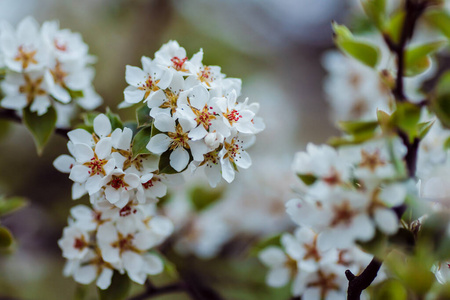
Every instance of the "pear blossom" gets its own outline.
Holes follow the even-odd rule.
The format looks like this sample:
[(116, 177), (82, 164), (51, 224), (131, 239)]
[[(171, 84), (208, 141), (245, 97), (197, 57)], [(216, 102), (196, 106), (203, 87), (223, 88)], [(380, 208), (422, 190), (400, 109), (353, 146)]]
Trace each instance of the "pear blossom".
[(155, 62), (162, 67), (169, 68), (169, 69), (182, 74), (188, 72), (186, 62), (188, 60), (185, 49), (179, 45), (177, 41), (170, 41), (162, 46), (155, 54)]
[[(2, 62), (5, 66), (6, 79), (2, 83), (2, 89), (6, 96), (0, 103), (2, 107), (19, 111), (28, 106), (32, 112), (36, 112), (40, 116), (45, 114), (50, 106), (55, 106), (58, 113), (63, 113), (70, 118), (75, 110), (74, 101), (85, 109), (92, 109), (99, 106), (102, 101), (100, 96), (93, 91), (92, 83), (94, 72), (90, 65), (95, 62), (94, 58), (88, 54), (88, 47), (83, 41), (80, 34), (72, 32), (66, 29), (60, 29), (57, 21), (45, 22), (41, 27), (32, 17), (27, 17), (19, 23), (16, 31), (8, 22), (2, 22), (0, 33), (0, 55)], [(57, 125), (69, 127), (68, 123), (62, 123), (60, 117)], [(76, 97), (72, 92), (82, 93), (84, 97)], [(60, 104), (68, 105), (63, 108)]]
[(228, 137), (224, 142), (224, 146), (219, 154), (222, 171), (222, 177), (228, 182), (233, 181), (235, 176), (235, 168), (237, 167), (245, 169), (249, 168), (251, 164), (251, 159), (249, 155), (245, 149), (252, 145), (254, 142), (254, 136), (242, 134), (237, 135)]

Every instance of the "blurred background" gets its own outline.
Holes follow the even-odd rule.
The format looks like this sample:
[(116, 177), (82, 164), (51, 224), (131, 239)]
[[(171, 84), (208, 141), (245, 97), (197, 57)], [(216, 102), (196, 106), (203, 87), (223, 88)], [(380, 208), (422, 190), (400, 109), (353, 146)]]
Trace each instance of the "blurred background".
[[(166, 214), (175, 218), (190, 216), (192, 225), (191, 234), (175, 242), (174, 250), (170, 257), (186, 269), (199, 269), (209, 276), (227, 299), (288, 299), (289, 290), (272, 291), (264, 287), (265, 269), (247, 252), (253, 242), (281, 231), (288, 231), (292, 225), (284, 209), (284, 202), (290, 199), (291, 188), (295, 181), (289, 169), (294, 153), (304, 149), (307, 142), (322, 143), (337, 133), (329, 117), (329, 111), (322, 88), (325, 73), (321, 61), (323, 52), (333, 47), (330, 20), (344, 21), (349, 12), (349, 1), (343, 0), (55, 0), (0, 0), (0, 20), (6, 20), (15, 25), (25, 16), (32, 15), (42, 24), (46, 20), (59, 19), (60, 27), (81, 33), (90, 50), (97, 58), (94, 86), (104, 100), (101, 112), (108, 106), (121, 115), (123, 120), (132, 119), (134, 115), (132, 108), (118, 111), (117, 106), (123, 99), (123, 90), (127, 85), (125, 81), (125, 64), (140, 66), (141, 55), (152, 57), (162, 44), (175, 39), (187, 50), (189, 58), (202, 47), (204, 51), (204, 64), (219, 65), (226, 76), (242, 78), (243, 86), (241, 102), (245, 97), (261, 104), (260, 115), (266, 123), (266, 130), (257, 136), (257, 142), (250, 151), (253, 161), (252, 167), (240, 173), (232, 186), (220, 188), (222, 201), (196, 217), (191, 208), (176, 203), (186, 201), (193, 183), (174, 189), (170, 200), (164, 208)], [(37, 157), (31, 135), (22, 126), (14, 124), (0, 139), (0, 194), (26, 197), (30, 202), (26, 208), (1, 220), (2, 224), (11, 229), (17, 240), (12, 253), (0, 253), (0, 299), (71, 299), (76, 288), (73, 279), (62, 277), (64, 261), (57, 243), (67, 222), (70, 207), (80, 203), (88, 203), (87, 199), (71, 201), (71, 181), (52, 166), (53, 159), (67, 151), (66, 140), (60, 136), (53, 136), (42, 156)], [(203, 222), (214, 222), (216, 226), (207, 233)], [(179, 294), (157, 299), (189, 299)], [(200, 178), (196, 184), (207, 186)]]

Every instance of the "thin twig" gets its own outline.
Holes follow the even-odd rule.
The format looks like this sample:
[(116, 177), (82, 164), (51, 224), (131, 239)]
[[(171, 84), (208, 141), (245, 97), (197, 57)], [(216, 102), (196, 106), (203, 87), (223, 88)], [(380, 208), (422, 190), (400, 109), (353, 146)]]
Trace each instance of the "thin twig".
[(374, 258), (372, 260), (363, 272), (359, 276), (355, 276), (350, 270), (346, 270), (345, 274), (349, 282), (348, 290), (347, 295), (347, 300), (359, 300), (363, 290), (370, 286), (370, 285), (376, 277), (381, 266), (382, 262)]
[(186, 288), (184, 284), (180, 282), (160, 287), (158, 287), (154, 286), (151, 282), (147, 280), (146, 283), (146, 290), (142, 293), (132, 297), (128, 299), (131, 300), (142, 300), (157, 296), (164, 294), (174, 293), (182, 291), (186, 291)]
[[(415, 2), (411, 0), (406, 0), (405, 5), (406, 14), (405, 17), (399, 42), (396, 44), (388, 35), (384, 35), (384, 40), (391, 51), (397, 55), (397, 75), (395, 85), (392, 92), (397, 102), (402, 102), (408, 101), (404, 91), (404, 81), (403, 81), (405, 66), (405, 49), (408, 42), (412, 37), (416, 23), (419, 18), (425, 10), (428, 4), (427, 2)], [(371, 262), (361, 274), (356, 276), (348, 269), (345, 274), (349, 282), (347, 293), (347, 300), (359, 300), (363, 290), (370, 286), (374, 279), (375, 279), (382, 264), (380, 260), (373, 258)], [(409, 177), (414, 177), (416, 170), (417, 153), (420, 140), (416, 137), (411, 143), (408, 136), (405, 132), (399, 130), (398, 134), (407, 148), (407, 152), (404, 158), (406, 162)], [(397, 213), (400, 214), (405, 211), (403, 206)], [(417, 105), (421, 106), (427, 104), (425, 100)]]

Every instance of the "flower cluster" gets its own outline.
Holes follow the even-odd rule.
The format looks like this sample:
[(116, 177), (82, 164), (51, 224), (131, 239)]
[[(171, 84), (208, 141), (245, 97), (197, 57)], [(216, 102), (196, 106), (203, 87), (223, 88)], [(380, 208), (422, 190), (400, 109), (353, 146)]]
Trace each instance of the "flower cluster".
[(164, 217), (156, 215), (155, 204), (140, 204), (134, 199), (121, 209), (104, 200), (97, 199), (92, 209), (83, 205), (79, 205), (72, 208), (69, 220), (69, 226), (64, 229), (63, 236), (58, 243), (63, 252), (63, 256), (68, 260), (63, 273), (67, 276), (72, 276), (78, 282), (82, 284), (88, 284), (96, 280), (97, 287), (104, 289), (109, 287), (114, 270), (118, 270), (121, 273), (127, 272), (130, 279), (140, 284), (144, 283), (148, 275), (153, 275), (161, 273), (164, 267), (162, 259), (156, 254), (148, 251), (164, 241), (173, 232), (173, 226), (170, 220)]
[(220, 71), (220, 67), (202, 65), (203, 53), (202, 49), (189, 60), (184, 49), (176, 41), (170, 41), (155, 53), (155, 58), (142, 57), (142, 68), (126, 66), (126, 80), (129, 85), (124, 91), (125, 101), (120, 105), (124, 107), (143, 102), (150, 108), (149, 114), (154, 120), (153, 124), (158, 132), (152, 136), (147, 146), (148, 150), (156, 154), (168, 154), (171, 167), (178, 172), (185, 170), (190, 163), (192, 170), (203, 167), (211, 186), (215, 187), (222, 177), (228, 182), (233, 181), (237, 170), (241, 168), (246, 169), (251, 165), (251, 159), (246, 150), (254, 141), (254, 135), (264, 129), (263, 121), (255, 115), (260, 107), (257, 103), (237, 102), (241, 87), (241, 80), (234, 78), (227, 78)]
[[(393, 55), (384, 43), (381, 36), (376, 34), (368, 34), (361, 37), (365, 41), (375, 44), (379, 46), (381, 57), (376, 69), (371, 68), (354, 59), (334, 50), (326, 52), (323, 57), (323, 64), (328, 73), (324, 83), (324, 88), (327, 100), (331, 107), (332, 116), (335, 121), (340, 120), (372, 120), (376, 118), (376, 112), (378, 108), (385, 111), (392, 111), (395, 100), (390, 90), (394, 82), (396, 69), (395, 60)], [(424, 95), (420, 90), (423, 83), (432, 77), (436, 72), (436, 68), (433, 64), (427, 71), (417, 76), (404, 78), (405, 91), (414, 102), (423, 99)], [(414, 43), (420, 43), (427, 40), (428, 36), (424, 35), (414, 39)]]
[(328, 299), (344, 299), (346, 295), (346, 291), (348, 284), (344, 274), (347, 269), (355, 273), (359, 273), (370, 260), (371, 256), (355, 247), (336, 249), (322, 250), (318, 247), (317, 242), (318, 235), (309, 228), (303, 227), (297, 229), (293, 235), (287, 233), (282, 235), (280, 241), (282, 247), (274, 246), (270, 246), (266, 248), (259, 253), (259, 258), (269, 269), (266, 279), (267, 284), (272, 287), (280, 287), (285, 286), (292, 278), (291, 292), (293, 296), (301, 296), (305, 299), (311, 300)]
[[(102, 100), (92, 87), (92, 82), (94, 75), (94, 71), (90, 66), (95, 60), (88, 52), (88, 46), (84, 43), (80, 34), (74, 33), (67, 29), (60, 29), (57, 21), (49, 21), (40, 26), (33, 18), (27, 17), (14, 29), (8, 22), (3, 22), (0, 27), (0, 67), (6, 77), (1, 85), (4, 98), (0, 103), (1, 107), (20, 111), (28, 106), (31, 112), (36, 112), (39, 116), (44, 115), (51, 106), (67, 115), (75, 109), (74, 101), (83, 108), (89, 110), (96, 108), (101, 104)], [(69, 126), (66, 120), (60, 119), (59, 126)]]
[[(296, 231), (295, 238), (285, 234), (280, 240), (288, 256), (284, 255), (280, 249), (267, 249), (260, 253), (261, 260), (272, 269), (267, 278), (267, 283), (272, 286), (285, 285), (294, 274), (295, 278), (292, 288), (293, 296), (308, 295), (307, 299), (340, 299), (345, 296), (347, 284), (344, 271), (355, 262), (343, 264), (338, 253), (359, 252), (357, 242), (367, 242), (374, 238), (377, 230), (387, 235), (395, 234), (399, 227), (399, 218), (394, 209), (404, 203), (408, 189), (408, 182), (398, 181), (400, 175), (395, 162), (397, 159), (401, 161), (406, 149), (399, 139), (382, 139), (370, 141), (360, 145), (347, 146), (336, 149), (326, 145), (317, 146), (309, 143), (306, 151), (297, 154), (292, 168), (304, 184), (299, 191), (300, 199), (292, 199), (286, 204), (287, 212), (291, 218), (300, 228)], [(274, 272), (284, 272), (282, 277), (276, 276)], [(366, 265), (360, 261), (359, 267)], [(321, 285), (314, 283), (315, 278)]]
[(155, 203), (166, 194), (167, 189), (166, 182), (176, 180), (177, 175), (168, 175), (158, 174), (157, 163), (154, 156), (147, 154), (133, 157), (131, 149), (133, 131), (127, 127), (113, 129), (109, 118), (104, 114), (99, 114), (93, 121), (93, 134), (81, 128), (68, 132), (69, 139), (68, 148), (72, 156), (62, 155), (55, 160), (54, 166), (59, 170), (70, 174), (69, 178), (74, 181), (72, 192), (73, 199), (78, 199), (88, 192), (93, 209), (83, 206), (77, 206), (72, 209), (72, 215), (59, 243), (64, 255), (68, 260), (65, 275), (72, 275), (77, 282), (87, 284), (97, 278), (97, 285), (103, 289), (108, 288), (114, 268), (123, 274), (124, 270), (133, 281), (143, 284), (148, 274), (154, 275), (163, 271), (161, 258), (147, 252), (162, 242), (173, 232), (173, 225), (169, 219), (156, 215)]

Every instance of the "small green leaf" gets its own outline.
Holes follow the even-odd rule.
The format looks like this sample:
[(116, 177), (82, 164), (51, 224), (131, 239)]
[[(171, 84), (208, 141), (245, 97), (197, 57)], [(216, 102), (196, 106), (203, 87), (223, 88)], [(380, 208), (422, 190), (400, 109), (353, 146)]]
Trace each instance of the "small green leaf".
[(408, 299), (408, 295), (407, 291), (400, 281), (394, 279), (390, 279), (386, 281), (384, 281), (379, 287), (378, 285), (376, 289), (374, 289), (374, 300), (406, 300)]
[(302, 181), (305, 185), (309, 186), (315, 183), (317, 179), (318, 178), (313, 175), (309, 174), (297, 174), (297, 175)]
[(433, 125), (435, 121), (433, 119), (432, 121), (424, 122), (422, 122), (417, 125), (418, 137), (421, 139), (423, 139), (429, 131)]
[(215, 203), (222, 198), (223, 194), (223, 190), (221, 189), (209, 189), (199, 186), (195, 186), (197, 187), (192, 188), (189, 194), (192, 203), (197, 212), (201, 211), (209, 207), (213, 204)]
[(250, 251), (250, 255), (255, 256), (257, 256), (261, 251), (270, 246), (282, 247), (281, 246), (281, 240), (280, 242), (281, 236), (283, 234), (278, 234), (266, 238), (257, 243), (254, 247), (252, 247)]
[(437, 95), (437, 97), (432, 98), (430, 109), (433, 111), (441, 122), (444, 127), (449, 128), (450, 128), (450, 93), (447, 94)]
[(113, 275), (111, 284), (108, 289), (104, 290), (98, 289), (99, 296), (100, 300), (122, 300), (127, 299), (130, 289), (131, 285), (129, 277), (125, 274), (123, 275), (115, 271)]
[(150, 112), (150, 108), (146, 105), (144, 105), (142, 106), (136, 110), (136, 116), (138, 124), (138, 127), (147, 126), (152, 124), (153, 122), (153, 118), (149, 116)]
[(151, 136), (152, 132), (152, 126), (146, 126), (148, 127), (144, 127), (140, 130), (138, 132), (133, 139), (132, 148), (133, 158), (135, 158), (139, 155), (144, 154), (150, 154), (151, 152), (146, 148)]
[(38, 154), (41, 155), (43, 150), (45, 146), (49, 140), (55, 128), (57, 118), (57, 114), (55, 109), (51, 106), (44, 115), (38, 116), (36, 112), (31, 112), (29, 107), (23, 109), (23, 121), (25, 125), (31, 133), (34, 139), (37, 149)]
[(405, 12), (404, 10), (400, 10), (395, 13), (392, 16), (389, 20), (385, 25), (384, 34), (388, 36), (392, 42), (396, 43), (398, 44), (400, 40), (404, 22), (405, 16)]
[(332, 25), (334, 34), (334, 40), (338, 48), (345, 53), (356, 59), (362, 63), (372, 68), (376, 66), (379, 60), (380, 52), (377, 46), (368, 43), (364, 41), (357, 40), (352, 34), (345, 26), (336, 24), (334, 21)]
[(339, 128), (345, 132), (352, 135), (356, 135), (361, 134), (370, 133), (374, 131), (378, 128), (378, 124), (379, 125), (377, 121), (339, 121), (338, 124)]
[(84, 92), (81, 90), (76, 91), (74, 90), (67, 89), (67, 92), (68, 90), (70, 96), (72, 99), (77, 98), (83, 98), (84, 96)]
[(447, 41), (437, 41), (413, 47), (407, 49), (405, 53), (405, 76), (415, 76), (422, 73), (428, 69), (431, 64), (431, 60), (429, 55), (437, 51), (446, 45), (447, 45)]
[(398, 102), (396, 111), (394, 112), (392, 116), (394, 124), (407, 133), (411, 142), (416, 136), (417, 138), (418, 123), (420, 119), (421, 109), (416, 105), (412, 103), (408, 102)]
[(425, 18), (429, 24), (430, 24), (439, 30), (448, 38), (450, 39), (450, 15), (447, 11), (443, 10), (428, 10), (425, 14)]
[(5, 227), (1, 226), (0, 229), (0, 248), (6, 248), (10, 246), (13, 242), (13, 237), (10, 231)]
[(450, 137), (448, 137), (445, 141), (443, 146), (444, 150), (449, 150), (450, 148)]
[(386, 0), (362, 0), (361, 3), (364, 10), (364, 11), (370, 20), (374, 23), (377, 28), (381, 30), (383, 27), (385, 21), (386, 9)]
[(94, 119), (100, 114), (97, 112), (86, 112), (82, 114), (82, 117), (85, 125), (88, 126), (93, 127), (93, 125)]
[(379, 58), (379, 50), (374, 46), (368, 43), (363, 42), (354, 40), (345, 40), (343, 41), (337, 42), (337, 46), (344, 52), (368, 66), (373, 68), (377, 65)]
[(181, 173), (183, 170), (180, 172), (176, 171), (170, 164), (170, 154), (173, 152), (169, 151), (167, 151), (162, 154), (161, 153), (158, 169), (159, 169), (159, 173), (164, 174), (172, 174)]
[(0, 216), (3, 216), (14, 212), (22, 208), (27, 205), (27, 201), (23, 198), (19, 197), (15, 197), (9, 198), (0, 197)]
[(106, 110), (106, 115), (109, 119), (111, 123), (112, 127), (112, 130), (114, 130), (118, 128), (123, 129), (123, 125), (119, 115), (112, 112), (108, 107)]

